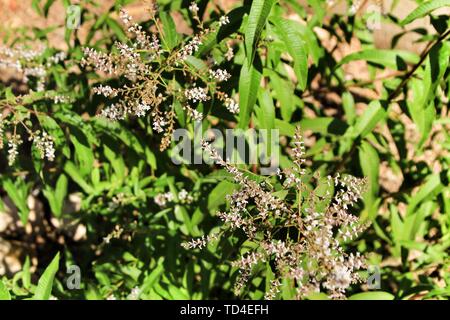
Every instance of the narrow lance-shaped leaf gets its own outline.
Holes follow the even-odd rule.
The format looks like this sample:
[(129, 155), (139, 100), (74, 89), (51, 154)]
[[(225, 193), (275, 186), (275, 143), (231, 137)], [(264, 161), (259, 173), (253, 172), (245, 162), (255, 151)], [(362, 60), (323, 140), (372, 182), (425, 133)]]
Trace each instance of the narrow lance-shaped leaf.
[(450, 6), (450, 0), (431, 0), (424, 3), (423, 3), (412, 12), (402, 21), (400, 23), (401, 26), (404, 26), (414, 21), (415, 20), (423, 17), (435, 10), (442, 7)]
[(356, 123), (354, 127), (354, 137), (360, 136), (363, 138), (372, 131), (379, 121), (385, 117), (386, 113), (382, 107), (379, 101), (372, 101), (367, 108), (361, 117)]
[(125, 33), (120, 25), (117, 21), (113, 19), (108, 17), (106, 20), (106, 22), (111, 29), (120, 41), (126, 43), (128, 39)]
[(258, 95), (258, 99), (260, 107), (260, 112), (258, 116), (258, 120), (260, 128), (269, 130), (274, 128), (275, 109), (272, 98), (269, 93), (270, 92), (263, 90), (265, 91), (260, 91)]
[(444, 43), (439, 43), (432, 48), (427, 58), (425, 68), (423, 74), (419, 74), (419, 79), (413, 79), (410, 83), (410, 87), (412, 90), (413, 98), (408, 101), (407, 106), (412, 119), (417, 126), (421, 135), (421, 137), (416, 147), (420, 148), (428, 137), (435, 119), (436, 113), (434, 103), (434, 98), (436, 94), (436, 90), (445, 74), (449, 64), (450, 44), (446, 42)]
[(239, 128), (243, 129), (246, 128), (250, 120), (251, 114), (256, 101), (262, 75), (260, 71), (253, 64), (249, 64), (247, 59), (245, 60), (240, 73), (239, 86), (239, 99), (240, 109)]
[(300, 89), (303, 90), (306, 88), (307, 83), (308, 69), (307, 56), (307, 52), (305, 48), (305, 43), (302, 39), (301, 35), (296, 30), (295, 22), (284, 19), (277, 22), (277, 26), (279, 33), (283, 40), (289, 53), (294, 61), (294, 69)]
[(349, 300), (393, 300), (394, 296), (391, 294), (387, 292), (379, 291), (371, 291), (373, 292), (368, 292), (358, 293), (353, 295), (349, 297)]
[(55, 189), (48, 186), (43, 190), (44, 196), (48, 199), (51, 209), (53, 213), (57, 218), (61, 216), (65, 198), (67, 194), (68, 182), (67, 177), (63, 174), (61, 174), (57, 181)]
[(407, 214), (408, 215), (412, 214), (420, 203), (426, 199), (431, 199), (441, 191), (444, 186), (442, 185), (439, 174), (436, 174), (429, 176), (426, 182), (408, 203)]
[(31, 285), (31, 281), (30, 264), (30, 260), (29, 256), (27, 256), (23, 267), (22, 274), (22, 279), (24, 287), (28, 289)]
[(360, 165), (364, 176), (368, 178), (368, 191), (365, 193), (364, 198), (365, 206), (369, 214), (369, 219), (375, 219), (377, 212), (377, 204), (376, 206), (377, 195), (379, 191), (379, 175), (380, 159), (376, 149), (371, 146), (368, 142), (363, 141), (359, 149), (359, 153)]
[(18, 209), (20, 218), (23, 225), (27, 224), (29, 213), (29, 209), (27, 203), (28, 190), (28, 186), (24, 183), (20, 183), (19, 185), (15, 184), (9, 179), (3, 181), (3, 187), (17, 208)]
[(394, 69), (397, 69), (398, 61), (399, 58), (403, 59), (405, 62), (414, 64), (419, 62), (420, 58), (417, 54), (410, 52), (399, 50), (387, 50), (367, 49), (347, 55), (337, 64), (336, 68), (341, 66), (352, 61), (363, 60), (381, 65), (387, 67)]
[(259, 39), (262, 30), (266, 22), (272, 7), (276, 0), (256, 0), (251, 2), (252, 3), (248, 20), (248, 24), (245, 33), (245, 45), (247, 57), (247, 62), (250, 64), (253, 59), (255, 46)]
[(271, 130), (275, 128), (275, 107), (273, 103), (272, 97), (270, 96), (269, 92), (264, 90), (265, 91), (260, 91), (258, 96), (259, 106), (256, 110), (256, 116), (259, 124), (259, 128), (267, 130), (267, 135), (266, 139), (267, 149), (268, 154), (271, 155), (271, 144), (270, 142), (272, 138), (272, 132)]
[(344, 92), (342, 96), (342, 101), (343, 107), (347, 121), (349, 124), (353, 124), (355, 122), (356, 116), (355, 102), (353, 97), (351, 93), (349, 92)]
[(294, 99), (294, 88), (291, 81), (283, 78), (273, 71), (268, 72), (269, 76), (269, 82), (275, 93), (276, 100), (277, 100), (281, 109), (281, 115), (284, 120), (289, 121), (292, 115), (295, 110), (296, 106)]
[(169, 13), (162, 11), (159, 14), (163, 27), (163, 35), (162, 40), (166, 48), (170, 50), (174, 48), (177, 45), (178, 41), (178, 34), (176, 30), (175, 24), (172, 18)]
[(48, 300), (50, 297), (53, 285), (54, 278), (59, 267), (59, 253), (57, 253), (40, 278), (37, 285), (33, 299), (38, 300)]

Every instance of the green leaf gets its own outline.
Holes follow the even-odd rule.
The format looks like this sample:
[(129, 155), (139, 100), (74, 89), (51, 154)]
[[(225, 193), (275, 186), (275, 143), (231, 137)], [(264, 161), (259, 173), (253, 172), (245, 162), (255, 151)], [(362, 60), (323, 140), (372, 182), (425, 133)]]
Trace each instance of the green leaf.
[(286, 121), (281, 120), (279, 119), (275, 119), (275, 128), (279, 130), (280, 131), (280, 135), (289, 136), (294, 136), (295, 132), (295, 125), (292, 124)]
[(90, 144), (87, 137), (83, 131), (75, 127), (71, 126), (70, 135), (70, 139), (74, 146), (75, 150), (75, 154), (78, 164), (79, 164), (80, 174), (84, 176), (90, 173), (93, 167), (94, 159), (93, 149)]
[(247, 27), (245, 31), (245, 45), (247, 57), (247, 64), (250, 65), (253, 59), (254, 55), (254, 50), (256, 45), (258, 41), (263, 28), (266, 22), (272, 7), (276, 0), (253, 0), (252, 3), (249, 15)]
[(356, 113), (355, 104), (353, 96), (350, 92), (344, 92), (342, 96), (342, 102), (347, 121), (350, 125), (354, 124), (356, 117)]
[(269, 262), (266, 262), (266, 266), (265, 281), (265, 291), (268, 292), (271, 288), (271, 282), (274, 278), (275, 276), (272, 270), (271, 266)]
[(47, 300), (50, 298), (53, 285), (54, 278), (59, 267), (59, 258), (60, 256), (58, 252), (46, 269), (40, 278), (37, 285), (33, 299), (36, 300)]
[(308, 68), (307, 57), (307, 53), (305, 47), (305, 43), (302, 38), (300, 34), (297, 32), (295, 22), (286, 19), (282, 19), (277, 21), (276, 25), (289, 53), (294, 61), (294, 69), (300, 89), (303, 90), (306, 88), (307, 84)]
[(373, 292), (368, 292), (358, 293), (353, 295), (348, 298), (350, 300), (393, 300), (394, 296), (391, 294), (387, 292), (379, 291), (371, 291)]
[(435, 10), (442, 7), (450, 6), (450, 0), (431, 0), (424, 3), (423, 3), (412, 12), (403, 20), (400, 23), (401, 26), (404, 26), (414, 21), (415, 20), (423, 17)]
[(91, 194), (94, 192), (94, 188), (86, 182), (82, 176), (81, 175), (78, 168), (71, 162), (69, 161), (68, 160), (64, 166), (64, 171), (68, 174), (70, 178), (78, 184), (87, 194)]
[(397, 69), (398, 65), (398, 59), (400, 58), (406, 62), (410, 63), (415, 64), (419, 62), (420, 58), (417, 54), (406, 51), (398, 50), (389, 50), (367, 49), (347, 55), (337, 64), (335, 68), (337, 68), (343, 65), (352, 61), (363, 60), (374, 63), (382, 65), (393, 69)]
[(48, 184), (43, 192), (48, 201), (53, 214), (57, 217), (61, 216), (65, 198), (67, 194), (68, 186), (68, 181), (67, 177), (63, 174), (61, 174), (57, 181), (55, 189), (52, 189)]
[(229, 194), (236, 188), (234, 184), (228, 181), (224, 180), (223, 180), (212, 190), (208, 197), (208, 209), (212, 211), (213, 210), (218, 208), (218, 207), (226, 202), (225, 197), (228, 193)]
[(47, 18), (49, 10), (51, 6), (52, 6), (55, 1), (56, 0), (47, 0), (47, 2), (45, 4), (43, 8), (45, 18), (46, 16)]
[(168, 50), (172, 50), (178, 43), (179, 38), (177, 33), (175, 24), (170, 14), (164, 11), (160, 11), (159, 13), (159, 17), (161, 20), (163, 27), (163, 32), (162, 41), (164, 45)]
[(128, 39), (122, 28), (118, 22), (113, 19), (109, 17), (107, 17), (106, 20), (107, 25), (108, 25), (117, 37), (121, 42), (125, 43), (129, 40)]
[[(277, 73), (270, 70), (268, 73), (270, 81), (269, 82), (271, 86), (275, 92), (275, 95), (281, 109), (281, 115), (284, 120), (289, 121), (296, 107), (294, 99), (295, 98), (294, 93), (294, 87), (291, 81), (280, 77)], [(269, 70), (265, 69), (264, 71)]]
[[(275, 108), (272, 97), (270, 95), (269, 91), (260, 91), (258, 95), (259, 107), (255, 109), (256, 117), (260, 129), (267, 130), (264, 134), (264, 139), (266, 139), (267, 153), (268, 156), (272, 156), (272, 143), (270, 143), (272, 140), (272, 131), (275, 127)], [(262, 133), (263, 131), (259, 132)]]
[(359, 136), (363, 138), (373, 130), (379, 121), (383, 119), (386, 115), (385, 111), (382, 107), (379, 101), (372, 101), (368, 106), (363, 115), (359, 118), (354, 127), (353, 136), (355, 138)]
[(272, 130), (275, 126), (274, 122), (275, 118), (275, 107), (273, 103), (272, 97), (270, 95), (268, 91), (260, 91), (258, 95), (258, 99), (260, 108), (258, 108), (257, 117), (260, 129)]
[(0, 300), (11, 300), (11, 296), (8, 290), (2, 280), (0, 278)]
[(412, 99), (408, 100), (407, 107), (412, 119), (417, 126), (421, 135), (417, 148), (420, 148), (428, 138), (434, 121), (436, 116), (436, 110), (433, 102), (439, 85), (444, 76), (449, 64), (450, 47), (450, 43), (446, 42), (437, 44), (431, 49), (426, 61), (426, 65), (422, 75), (419, 73), (420, 79), (415, 78), (410, 81), (410, 85), (413, 95)]
[(230, 23), (222, 26), (215, 31), (210, 32), (205, 35), (199, 48), (195, 54), (196, 57), (204, 56), (207, 52), (211, 50), (215, 47), (223, 40), (229, 38), (229, 36), (235, 33), (240, 29), (244, 16), (249, 10), (248, 6), (240, 6), (227, 13)]
[(11, 199), (18, 210), (21, 221), (24, 226), (27, 224), (29, 213), (29, 209), (27, 203), (28, 191), (28, 187), (23, 181), (17, 180), (19, 181), (15, 184), (9, 179), (3, 181), (3, 187)]
[(315, 133), (326, 134), (343, 134), (348, 126), (342, 121), (333, 117), (318, 117), (314, 118), (305, 118), (300, 121), (300, 127), (304, 130), (310, 130)]
[(204, 73), (208, 71), (208, 67), (206, 63), (202, 60), (193, 56), (188, 56), (185, 60), (185, 61), (188, 65), (194, 72)]
[(404, 239), (404, 224), (399, 215), (397, 207), (396, 207), (392, 205), (390, 207), (390, 223), (392, 231), (391, 232), (392, 237), (394, 244), (395, 242), (395, 247), (393, 253), (394, 256), (400, 256), (400, 246), (399, 242)]
[(360, 165), (364, 176), (368, 178), (368, 189), (364, 196), (365, 205), (368, 211), (369, 217), (372, 221), (376, 217), (378, 209), (377, 202), (377, 197), (379, 190), (379, 175), (380, 159), (378, 154), (375, 148), (371, 146), (368, 142), (362, 140), (362, 144), (359, 148), (359, 153)]
[(28, 289), (31, 285), (31, 281), (30, 264), (30, 259), (28, 255), (27, 256), (23, 267), (22, 274), (22, 280), (24, 288)]
[(33, 0), (31, 4), (32, 7), (35, 11), (36, 12), (40, 15), (42, 15), (43, 14), (41, 9), (39, 5), (40, 0)]
[(178, 205), (176, 205), (174, 209), (174, 214), (177, 220), (183, 223), (180, 229), (185, 234), (193, 236), (194, 234), (193, 228), (190, 217), (185, 207)]
[(239, 128), (244, 129), (248, 126), (253, 109), (256, 102), (258, 92), (260, 87), (260, 83), (262, 75), (258, 68), (253, 65), (248, 63), (248, 60), (245, 60), (243, 65), (241, 69), (239, 83), (239, 102), (240, 106), (239, 121)]
[(364, 176), (368, 177), (369, 181), (369, 193), (377, 194), (379, 189), (379, 185), (378, 181), (380, 160), (377, 152), (375, 148), (371, 146), (367, 141), (363, 141), (359, 149), (360, 163)]
[(415, 210), (418, 205), (425, 200), (431, 199), (441, 192), (442, 188), (444, 187), (441, 182), (439, 174), (435, 174), (428, 177), (426, 183), (420, 187), (419, 191), (412, 197), (408, 204), (407, 215), (412, 214)]
[(151, 289), (155, 285), (156, 281), (160, 278), (164, 271), (164, 267), (163, 260), (164, 259), (159, 260), (158, 264), (144, 280), (143, 282), (143, 286), (141, 287), (141, 291), (144, 292)]
[(327, 294), (326, 294), (322, 292), (318, 292), (320, 293), (315, 293), (309, 294), (306, 298), (306, 299), (311, 300), (330, 300), (330, 299)]

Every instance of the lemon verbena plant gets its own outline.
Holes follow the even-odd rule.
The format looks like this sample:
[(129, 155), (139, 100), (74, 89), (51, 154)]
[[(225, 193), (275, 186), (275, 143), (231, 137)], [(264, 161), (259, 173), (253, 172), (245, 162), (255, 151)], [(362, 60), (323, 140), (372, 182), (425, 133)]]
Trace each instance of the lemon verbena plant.
[(257, 0), (197, 0), (193, 1), (141, 0), (31, 0), (0, 2), (0, 252), (0, 299), (297, 299), (447, 299), (450, 295), (450, 200), (449, 75), (450, 38), (449, 1)]

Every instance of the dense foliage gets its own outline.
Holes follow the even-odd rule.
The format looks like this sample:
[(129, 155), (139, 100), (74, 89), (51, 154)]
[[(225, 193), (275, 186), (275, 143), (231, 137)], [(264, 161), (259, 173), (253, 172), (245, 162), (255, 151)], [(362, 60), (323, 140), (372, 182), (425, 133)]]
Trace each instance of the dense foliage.
[[(69, 1), (30, 1), (30, 6), (44, 18), (56, 7), (68, 17), (62, 26), (16, 30), (5, 28), (0, 46), (0, 69), (13, 75), (0, 83), (0, 215), (12, 217), (0, 233), (1, 243), (21, 243), (19, 272), (5, 271), (0, 281), (0, 298), (25, 299), (210, 299), (239, 297), (249, 299), (447, 299), (450, 294), (450, 139), (449, 135), (450, 59), (450, 0), (420, 1), (402, 19), (392, 14), (399, 1), (386, 8), (381, 1), (268, 0), (230, 1), (225, 8), (215, 1), (115, 1), (106, 12), (99, 10), (95, 0), (82, 0), (73, 7)], [(234, 163), (219, 154), (225, 141), (211, 143), (211, 130), (278, 130), (277, 148), (267, 153), (279, 152), (279, 169), (270, 175), (262, 174), (263, 164)], [(399, 30), (383, 50), (375, 40), (376, 30), (395, 26)], [(189, 157), (173, 161), (180, 145), (176, 129), (186, 133), (183, 143), (193, 144)], [(398, 41), (413, 34), (418, 52), (397, 48)], [(380, 284), (375, 289), (367, 284), (373, 268), (380, 271)], [(55, 30), (64, 30), (64, 40), (56, 49), (50, 40)], [(137, 4), (144, 14), (138, 21), (128, 9)], [(208, 161), (191, 161), (202, 152)], [(69, 24), (78, 14), (81, 25)], [(427, 24), (428, 28), (416, 27), (417, 20)]]

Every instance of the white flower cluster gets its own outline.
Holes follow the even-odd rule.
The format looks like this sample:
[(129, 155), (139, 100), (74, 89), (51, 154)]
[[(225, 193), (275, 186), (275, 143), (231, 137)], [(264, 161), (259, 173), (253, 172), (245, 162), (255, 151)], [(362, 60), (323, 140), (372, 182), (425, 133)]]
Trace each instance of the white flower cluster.
[[(162, 208), (166, 206), (169, 202), (173, 202), (175, 199), (174, 193), (170, 192), (164, 192), (166, 193), (161, 193), (156, 195), (154, 199), (155, 203)], [(189, 204), (193, 202), (194, 200), (193, 196), (186, 190), (185, 189), (181, 189), (178, 193), (177, 197), (179, 202), (185, 204)]]
[(111, 104), (111, 105), (101, 110), (100, 116), (108, 119), (113, 121), (125, 119), (126, 113), (123, 109), (118, 106), (114, 105), (116, 104)]
[(30, 76), (35, 77), (37, 78), (36, 91), (40, 92), (44, 91), (45, 79), (47, 72), (42, 66), (35, 66), (37, 67), (32, 67), (24, 69), (23, 74), (23, 79), (24, 83), (28, 83), (29, 82), (29, 78)]
[(149, 48), (155, 51), (159, 51), (161, 47), (161, 45), (159, 39), (155, 34), (152, 34), (152, 40), (149, 45)]
[(178, 194), (178, 198), (181, 203), (186, 203), (188, 204), (193, 202), (193, 200), (194, 200), (192, 195), (188, 193), (188, 191), (182, 188)]
[(279, 289), (281, 285), (280, 281), (277, 279), (270, 281), (270, 287), (269, 291), (266, 292), (264, 297), (266, 301), (267, 300), (273, 300), (280, 291), (280, 289)]
[(11, 68), (22, 75), (22, 81), (25, 83), (29, 83), (30, 77), (36, 78), (36, 83), (35, 88), (30, 88), (37, 91), (44, 91), (47, 74), (47, 68), (62, 61), (66, 58), (66, 53), (60, 52), (48, 58), (45, 64), (45, 57), (43, 57), (46, 47), (40, 44), (39, 48), (34, 50), (28, 49), (22, 46), (18, 46), (11, 48), (0, 45), (0, 68)]
[(192, 2), (191, 3), (189, 7), (189, 10), (195, 15), (197, 15), (199, 10), (199, 8), (197, 4), (198, 3)]
[(325, 288), (326, 288), (332, 291), (337, 291), (344, 290), (348, 288), (352, 282), (352, 275), (351, 270), (344, 265), (336, 265), (325, 283), (323, 284)]
[(46, 95), (46, 98), (52, 99), (55, 104), (63, 103), (67, 103), (71, 101), (71, 98), (69, 96), (59, 95)]
[[(176, 46), (171, 53), (161, 49), (161, 39), (156, 29), (148, 34), (142, 26), (133, 22), (132, 17), (122, 9), (119, 16), (127, 32), (128, 39), (122, 43), (116, 41), (114, 50), (104, 53), (91, 48), (83, 48), (84, 56), (82, 60), (82, 66), (90, 66), (97, 72), (118, 77), (124, 77), (132, 81), (116, 88), (103, 84), (93, 89), (94, 94), (115, 99), (99, 112), (101, 116), (111, 120), (122, 120), (130, 116), (144, 117), (147, 113), (151, 115), (152, 127), (155, 133), (164, 133), (160, 146), (160, 150), (164, 150), (170, 145), (176, 117), (174, 110), (166, 101), (182, 101), (184, 112), (192, 120), (200, 121), (205, 116), (194, 107), (196, 103), (210, 100), (213, 96), (217, 96), (231, 112), (235, 113), (239, 112), (239, 105), (232, 99), (228, 99), (226, 94), (219, 91), (220, 87), (211, 84), (229, 80), (231, 76), (227, 71), (221, 69), (202, 72), (193, 71), (185, 60), (195, 54), (202, 44), (202, 40), (209, 34), (218, 30), (217, 23), (204, 27), (198, 16), (199, 7), (195, 1), (188, 6), (199, 26), (199, 32), (189, 37), (181, 47)], [(175, 88), (164, 78), (177, 76), (182, 74), (186, 79), (184, 88)], [(220, 18), (219, 25), (225, 25), (231, 21), (226, 15)], [(156, 18), (157, 11), (152, 7), (149, 11), (152, 19)], [(227, 56), (233, 56), (231, 47)], [(196, 84), (199, 80), (203, 84)]]
[(226, 54), (225, 52), (225, 57), (227, 61), (231, 61), (233, 59), (234, 55), (233, 48), (230, 46), (229, 45)]
[(37, 135), (33, 137), (34, 141), (36, 147), (40, 154), (41, 158), (42, 159), (46, 158), (50, 161), (54, 161), (55, 157), (55, 153), (54, 142), (53, 137), (48, 134), (44, 131), (41, 136)]
[(146, 115), (147, 111), (149, 111), (151, 108), (151, 106), (144, 103), (138, 103), (134, 111), (136, 116), (141, 117), (145, 115)]
[(219, 20), (219, 25), (222, 26), (223, 26), (230, 23), (230, 21), (228, 17), (229, 16), (223, 15), (225, 16), (221, 16)]
[(128, 13), (128, 12), (122, 9), (121, 8), (119, 15), (119, 17), (124, 24), (125, 26), (129, 27), (131, 26), (132, 18)]
[(219, 82), (223, 81), (227, 81), (231, 76), (226, 70), (220, 69), (216, 69), (218, 70), (209, 70), (210, 77), (218, 81)]
[(177, 54), (177, 57), (181, 60), (186, 60), (188, 56), (190, 56), (194, 54), (199, 48), (199, 47), (202, 43), (199, 36), (195, 35)]
[(205, 247), (211, 242), (217, 240), (218, 236), (217, 234), (211, 234), (213, 235), (209, 235), (205, 236), (204, 234), (201, 238), (193, 239), (192, 238), (189, 242), (185, 242), (181, 244), (182, 247), (188, 250), (189, 249), (201, 249)]
[(185, 90), (185, 96), (188, 100), (192, 100), (194, 103), (198, 101), (205, 101), (209, 100), (210, 97), (208, 95), (208, 88), (194, 87), (193, 88)]
[(165, 192), (167, 193), (162, 193), (155, 196), (154, 200), (157, 205), (161, 207), (165, 207), (166, 206), (168, 202), (172, 202), (174, 199), (174, 195), (170, 192)]
[(15, 163), (18, 153), (18, 146), (23, 142), (20, 137), (21, 136), (15, 135), (13, 135), (12, 139), (8, 141), (8, 162), (9, 166), (11, 166)]
[(109, 55), (103, 52), (99, 52), (92, 48), (83, 48), (83, 52), (84, 56), (81, 62), (82, 65), (87, 65), (91, 64), (91, 65), (95, 66), (96, 70), (109, 74), (113, 74), (117, 73), (116, 67), (111, 60)]
[(185, 110), (186, 110), (188, 115), (194, 119), (194, 120), (199, 121), (203, 120), (203, 114), (197, 110), (195, 109), (194, 109), (188, 105), (184, 105), (183, 108)]
[(49, 58), (47, 63), (47, 67), (49, 67), (53, 64), (57, 64), (62, 61), (63, 61), (67, 58), (67, 54), (63, 51), (59, 52), (50, 57)]
[(94, 87), (93, 90), (94, 93), (98, 95), (102, 95), (105, 97), (113, 97), (117, 96), (117, 89), (113, 89), (113, 88), (107, 85), (103, 86), (104, 85), (99, 85), (98, 87)]
[(145, 72), (146, 68), (143, 64), (140, 58), (140, 55), (136, 52), (135, 48), (131, 47), (124, 43), (116, 42), (115, 45), (120, 53), (120, 58), (122, 62), (125, 62), (125, 70), (124, 74), (129, 80), (134, 81), (136, 80), (139, 73)]
[(240, 110), (239, 105), (235, 100), (229, 97), (226, 97), (225, 100), (224, 104), (228, 111), (234, 114), (240, 113), (239, 112)]
[(159, 133), (162, 133), (164, 130), (164, 128), (168, 123), (166, 119), (166, 117), (162, 116), (158, 113), (154, 112), (152, 112), (153, 121), (152, 125), (153, 129), (154, 130)]

